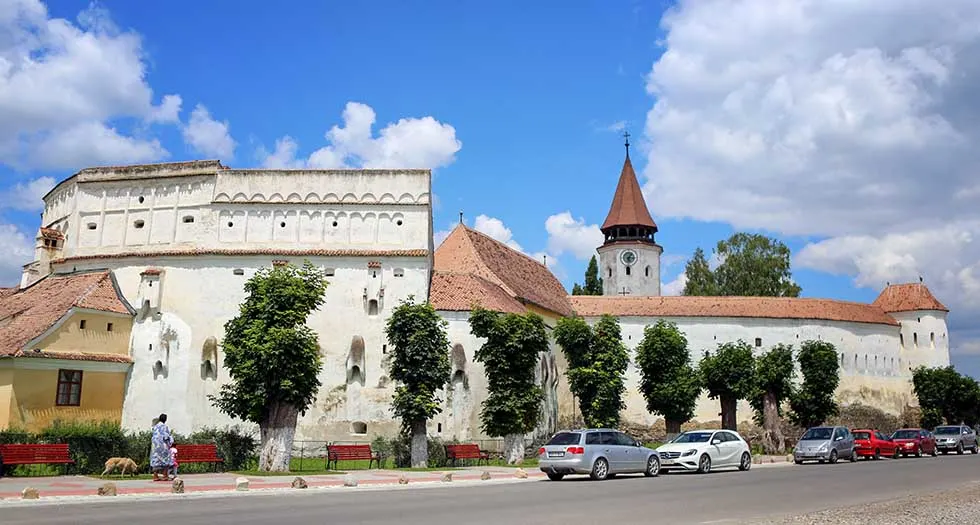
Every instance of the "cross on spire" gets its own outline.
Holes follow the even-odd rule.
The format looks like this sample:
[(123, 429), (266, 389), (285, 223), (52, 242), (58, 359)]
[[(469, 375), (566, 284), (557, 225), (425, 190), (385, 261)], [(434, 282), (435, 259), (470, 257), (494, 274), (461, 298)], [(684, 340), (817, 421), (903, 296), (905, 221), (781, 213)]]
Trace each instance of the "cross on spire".
[(623, 135), (625, 139), (625, 144), (627, 156), (629, 155), (629, 150), (630, 144), (629, 140), (630, 134), (628, 131), (624, 131)]

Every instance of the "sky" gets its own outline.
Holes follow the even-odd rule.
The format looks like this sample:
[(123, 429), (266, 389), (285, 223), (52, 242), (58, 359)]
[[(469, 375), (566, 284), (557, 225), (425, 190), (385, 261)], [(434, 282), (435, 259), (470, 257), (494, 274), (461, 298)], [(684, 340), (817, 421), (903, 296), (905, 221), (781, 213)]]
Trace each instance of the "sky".
[(0, 286), (17, 283), (21, 265), (31, 260), (42, 196), (58, 181), (87, 166), (216, 158), (231, 167), (373, 167), (432, 168), (437, 243), (459, 220), (548, 264), (568, 289), (579, 280), (597, 245), (624, 158), (623, 131), (631, 132), (631, 154), (664, 250), (664, 294), (682, 291), (684, 263), (699, 245), (707, 250), (737, 230), (776, 236), (793, 250), (793, 276), (807, 296), (871, 302), (887, 283), (924, 281), (948, 307), (952, 361), (960, 369), (980, 378), (980, 208), (980, 147), (980, 4), (974, 0), (747, 0), (474, 2), (449, 0), (348, 2), (170, 1), (166, 2), (0, 0)]

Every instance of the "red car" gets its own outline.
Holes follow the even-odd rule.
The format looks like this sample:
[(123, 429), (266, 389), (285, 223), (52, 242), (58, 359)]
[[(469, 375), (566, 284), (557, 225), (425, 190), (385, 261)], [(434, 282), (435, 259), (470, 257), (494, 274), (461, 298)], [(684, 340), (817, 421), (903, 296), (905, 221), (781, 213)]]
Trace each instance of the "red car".
[(920, 428), (898, 429), (891, 437), (892, 441), (898, 446), (901, 453), (904, 456), (914, 455), (916, 457), (920, 457), (924, 454), (928, 454), (935, 456), (938, 454), (935, 437), (928, 431)]
[(861, 457), (879, 459), (884, 456), (898, 459), (900, 452), (898, 445), (889, 438), (883, 435), (880, 431), (872, 429), (858, 429), (851, 431), (855, 441), (855, 449), (856, 455)]

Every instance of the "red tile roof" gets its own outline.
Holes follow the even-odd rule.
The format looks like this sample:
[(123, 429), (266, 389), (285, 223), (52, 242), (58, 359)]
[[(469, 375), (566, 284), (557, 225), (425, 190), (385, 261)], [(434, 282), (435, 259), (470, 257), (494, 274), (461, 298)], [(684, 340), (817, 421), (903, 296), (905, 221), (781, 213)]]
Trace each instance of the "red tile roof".
[[(25, 346), (53, 326), (74, 307), (131, 315), (135, 312), (120, 294), (109, 271), (95, 271), (63, 275), (50, 275), (28, 287), (0, 297), (0, 356), (27, 357), (42, 357), (33, 351), (24, 354)], [(93, 360), (106, 360), (99, 354), (95, 354)], [(55, 358), (64, 355), (59, 353)]]
[(887, 313), (923, 310), (931, 310), (949, 312), (948, 308), (935, 298), (927, 286), (921, 283), (907, 283), (887, 286), (876, 299), (873, 304)]
[[(563, 316), (574, 314), (568, 299), (567, 292), (557, 278), (541, 263), (487, 236), (461, 224), (451, 232), (436, 251), (434, 257), (434, 271), (475, 275), (498, 286), (510, 297), (522, 303), (529, 303)], [(442, 290), (433, 290), (430, 294), (430, 300), (434, 305), (443, 302)], [(474, 289), (471, 293), (482, 293), (480, 289)]]
[(571, 302), (578, 315), (590, 317), (608, 314), (616, 316), (673, 317), (719, 317), (823, 320), (879, 324), (898, 326), (898, 322), (876, 305), (822, 299), (773, 297), (739, 297), (727, 296), (713, 297), (691, 296), (637, 297), (601, 296), (570, 296)]
[(45, 228), (41, 227), (40, 230), (40, 236), (43, 238), (57, 240), (63, 240), (64, 236), (62, 232), (56, 229), (50, 228)]
[(477, 305), (490, 310), (506, 313), (523, 313), (527, 310), (520, 302), (512, 297), (498, 285), (474, 274), (443, 272), (437, 271), (433, 274), (430, 292), (430, 302), (436, 310), (453, 311), (470, 311)]
[(628, 154), (627, 154), (612, 203), (610, 210), (601, 228), (602, 230), (618, 226), (644, 226), (652, 228), (656, 231), (657, 227), (648, 210), (639, 184)]

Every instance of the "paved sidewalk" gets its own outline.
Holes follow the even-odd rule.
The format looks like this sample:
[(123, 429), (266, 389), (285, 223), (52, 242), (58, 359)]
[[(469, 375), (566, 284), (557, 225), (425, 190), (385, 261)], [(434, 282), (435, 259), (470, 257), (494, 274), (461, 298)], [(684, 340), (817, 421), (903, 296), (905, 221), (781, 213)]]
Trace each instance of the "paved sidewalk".
[[(119, 495), (140, 494), (162, 494), (171, 492), (171, 483), (129, 479), (111, 476), (101, 479), (84, 476), (60, 476), (56, 477), (0, 477), (0, 499), (21, 499), (24, 487), (32, 487), (38, 489), (41, 498), (67, 496), (94, 496), (104, 483), (111, 481), (116, 484)], [(451, 472), (453, 481), (463, 481), (480, 480), (483, 471), (489, 472), (493, 479), (515, 478), (516, 469), (507, 467), (485, 467), (481, 468), (466, 468), (419, 472), (375, 469), (345, 471), (357, 480), (359, 486), (398, 484), (399, 477), (405, 475), (412, 483), (441, 481), (445, 473)], [(307, 476), (298, 473), (284, 476), (247, 476), (250, 490), (290, 488), (294, 477), (299, 476), (305, 480), (310, 488), (343, 486), (346, 475), (313, 475)], [(187, 493), (236, 490), (236, 478), (243, 476), (233, 473), (193, 474), (182, 475)], [(535, 467), (524, 467), (529, 479), (539, 479), (546, 476)]]

